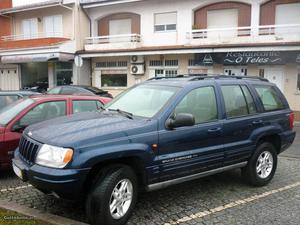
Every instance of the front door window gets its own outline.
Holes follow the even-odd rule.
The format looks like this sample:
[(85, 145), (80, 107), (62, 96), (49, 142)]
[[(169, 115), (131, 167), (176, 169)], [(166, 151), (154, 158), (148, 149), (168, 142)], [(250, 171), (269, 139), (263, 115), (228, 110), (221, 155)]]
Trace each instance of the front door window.
[(66, 102), (64, 101), (55, 101), (51, 102), (41, 103), (32, 109), (24, 116), (18, 121), (18, 125), (22, 127), (25, 127), (30, 125), (36, 123), (51, 119), (57, 117), (66, 115)]

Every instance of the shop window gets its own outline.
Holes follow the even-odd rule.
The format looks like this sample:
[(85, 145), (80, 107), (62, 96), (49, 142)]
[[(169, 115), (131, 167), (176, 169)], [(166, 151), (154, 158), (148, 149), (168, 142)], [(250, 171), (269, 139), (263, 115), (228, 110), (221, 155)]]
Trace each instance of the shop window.
[(102, 87), (127, 87), (127, 74), (102, 74), (101, 77), (101, 83)]
[(176, 31), (177, 27), (177, 14), (176, 12), (173, 12), (169, 13), (159, 13), (154, 15), (154, 23), (155, 21), (154, 30), (155, 32), (172, 31)]
[(264, 78), (265, 74), (264, 75), (265, 71), (264, 69), (259, 69), (259, 77)]
[(56, 85), (60, 86), (61, 85), (69, 85), (73, 83), (72, 81), (73, 71), (73, 67), (72, 63), (66, 62), (59, 62), (55, 64), (55, 69), (56, 81)]

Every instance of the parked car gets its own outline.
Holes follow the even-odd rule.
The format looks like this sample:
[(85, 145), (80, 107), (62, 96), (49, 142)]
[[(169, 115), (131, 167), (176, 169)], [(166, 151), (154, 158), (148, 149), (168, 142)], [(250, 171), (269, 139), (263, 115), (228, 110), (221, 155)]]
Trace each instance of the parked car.
[[(29, 125), (46, 120), (57, 117), (70, 114), (88, 111), (96, 111), (102, 107), (111, 98), (107, 98), (96, 96), (68, 96), (60, 95), (62, 96), (44, 95), (36, 95), (21, 99), (0, 110), (0, 169), (4, 169), (11, 168), (11, 161), (13, 154), (13, 152), (18, 146), (20, 138), (24, 129)], [(54, 129), (52, 132), (56, 132)]]
[(0, 109), (1, 109), (6, 106), (26, 96), (35, 95), (40, 94), (40, 93), (29, 91), (0, 91)]
[(132, 212), (137, 200), (138, 190), (143, 189), (150, 191), (228, 170), (240, 168), (245, 179), (252, 185), (261, 186), (268, 184), (273, 177), (277, 166), (277, 156), (291, 145), (295, 139), (294, 122), (294, 115), (281, 91), (273, 84), (262, 78), (217, 76), (188, 76), (174, 79), (158, 78), (145, 82), (125, 91), (108, 104), (102, 112), (89, 112), (44, 122), (28, 127), (25, 131), (13, 158), (13, 167), (16, 174), (24, 181), (28, 182), (45, 193), (51, 193), (64, 198), (85, 198), (87, 215), (91, 224), (104, 225), (118, 225), (125, 224)]
[(101, 89), (95, 88), (97, 87), (78, 85), (65, 85), (63, 86), (58, 86), (51, 89), (46, 93), (51, 94), (69, 94), (67, 95), (73, 94), (92, 95), (100, 95), (98, 96), (113, 98), (113, 96), (109, 93), (108, 92)]

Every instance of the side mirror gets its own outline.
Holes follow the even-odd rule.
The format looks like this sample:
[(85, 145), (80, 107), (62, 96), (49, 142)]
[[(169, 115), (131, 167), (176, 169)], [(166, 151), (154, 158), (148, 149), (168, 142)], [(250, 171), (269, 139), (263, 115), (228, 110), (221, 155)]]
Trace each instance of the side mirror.
[(179, 127), (190, 126), (196, 125), (195, 124), (195, 119), (193, 115), (192, 114), (184, 113), (180, 113), (176, 114), (175, 118), (169, 118), (166, 122), (166, 124), (167, 128), (172, 129)]
[(23, 125), (16, 124), (12, 127), (12, 131), (14, 132), (18, 132), (22, 133), (26, 127), (27, 126)]

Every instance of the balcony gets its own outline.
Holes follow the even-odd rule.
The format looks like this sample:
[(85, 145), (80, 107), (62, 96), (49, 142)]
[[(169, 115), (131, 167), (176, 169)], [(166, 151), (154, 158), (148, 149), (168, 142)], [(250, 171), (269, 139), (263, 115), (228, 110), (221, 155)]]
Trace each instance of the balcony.
[(241, 27), (225, 28), (203, 29), (193, 30), (187, 33), (187, 45), (213, 45), (236, 44), (256, 44), (284, 42), (300, 42), (300, 24), (287, 24), (285, 25), (271, 25), (255, 27)]
[(133, 49), (137, 48), (141, 46), (141, 35), (139, 34), (123, 34), (121, 35), (114, 35), (104, 36), (90, 37), (86, 38), (85, 43), (85, 50), (88, 51), (96, 51), (120, 49)]
[(41, 47), (43, 46), (56, 45), (67, 41), (70, 40), (70, 35), (63, 35), (60, 33), (36, 33), (38, 34), (24, 35), (25, 34), (20, 35), (16, 35), (4, 36), (0, 37), (0, 49), (8, 49), (27, 48)]

